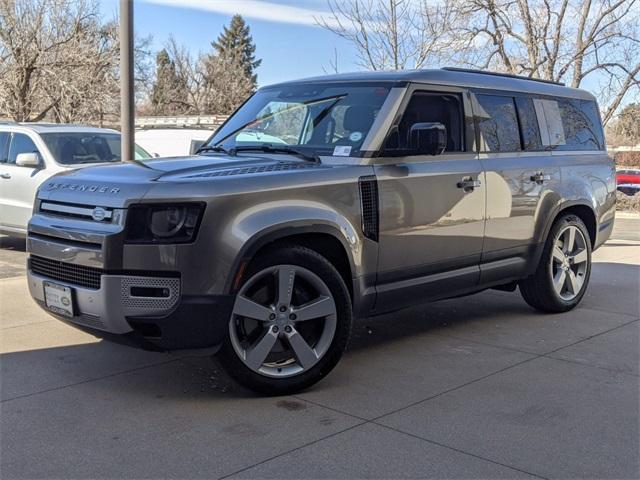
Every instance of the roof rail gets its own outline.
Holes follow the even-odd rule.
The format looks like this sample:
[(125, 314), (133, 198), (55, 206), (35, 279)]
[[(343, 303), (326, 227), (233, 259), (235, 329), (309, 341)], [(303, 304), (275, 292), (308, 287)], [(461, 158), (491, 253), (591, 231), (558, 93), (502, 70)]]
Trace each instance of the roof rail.
[(8, 120), (0, 119), (0, 124), (3, 125), (12, 125), (16, 124), (16, 122), (12, 120)]
[(473, 69), (469, 69), (453, 67), (443, 67), (442, 70), (457, 72), (471, 73), (512, 78), (523, 80), (535, 81), (538, 82), (556, 85), (565, 86), (565, 84), (561, 82), (554, 81), (511, 74), (488, 71)]

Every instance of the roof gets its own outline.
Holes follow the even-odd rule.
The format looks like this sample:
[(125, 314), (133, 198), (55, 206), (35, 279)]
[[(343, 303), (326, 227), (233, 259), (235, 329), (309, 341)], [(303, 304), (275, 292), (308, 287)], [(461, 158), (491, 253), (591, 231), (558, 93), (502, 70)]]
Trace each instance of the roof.
[(67, 133), (71, 132), (92, 133), (119, 133), (118, 131), (111, 129), (91, 127), (91, 126), (60, 124), (39, 122), (35, 123), (24, 123), (4, 122), (0, 122), (0, 130), (7, 128), (18, 128), (27, 129), (39, 133)]
[(458, 69), (422, 69), (418, 70), (378, 71), (368, 71), (321, 76), (285, 82), (263, 88), (267, 88), (296, 84), (313, 83), (366, 82), (398, 82), (403, 83), (410, 82), (463, 87), (513, 91), (543, 95), (549, 95), (590, 100), (595, 100), (592, 94), (584, 90), (564, 86), (561, 84), (538, 80), (499, 74), (494, 72), (475, 71)]

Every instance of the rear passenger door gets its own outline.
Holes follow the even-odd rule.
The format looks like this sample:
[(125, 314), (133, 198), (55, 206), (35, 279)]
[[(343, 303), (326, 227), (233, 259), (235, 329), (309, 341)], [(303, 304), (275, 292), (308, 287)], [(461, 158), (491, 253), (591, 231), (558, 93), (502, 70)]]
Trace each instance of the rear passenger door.
[[(560, 160), (551, 154), (547, 137), (547, 146), (543, 144), (536, 110), (541, 110), (539, 100), (527, 95), (520, 95), (507, 92), (475, 91), (473, 101), (478, 137), (480, 160), (485, 171), (487, 202), (485, 237), (481, 265), (481, 283), (489, 283), (503, 279), (517, 278), (526, 268), (528, 258), (536, 244), (536, 229), (539, 225), (540, 201), (550, 201), (560, 180)], [(549, 117), (554, 114), (553, 106), (549, 106)]]

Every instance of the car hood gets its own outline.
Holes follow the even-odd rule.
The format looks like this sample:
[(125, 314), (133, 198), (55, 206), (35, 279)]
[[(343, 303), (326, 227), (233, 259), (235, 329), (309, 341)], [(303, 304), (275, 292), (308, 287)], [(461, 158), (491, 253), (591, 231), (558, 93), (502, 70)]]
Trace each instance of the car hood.
[(149, 159), (123, 163), (97, 166), (70, 170), (54, 176), (43, 183), (38, 192), (38, 199), (93, 206), (97, 205), (118, 208), (122, 208), (143, 198), (153, 186), (163, 182), (180, 182), (212, 179), (220, 180), (224, 177), (242, 175), (255, 175), (268, 172), (275, 173), (287, 170), (322, 167), (320, 165), (285, 155), (253, 156), (200, 155), (202, 156)]

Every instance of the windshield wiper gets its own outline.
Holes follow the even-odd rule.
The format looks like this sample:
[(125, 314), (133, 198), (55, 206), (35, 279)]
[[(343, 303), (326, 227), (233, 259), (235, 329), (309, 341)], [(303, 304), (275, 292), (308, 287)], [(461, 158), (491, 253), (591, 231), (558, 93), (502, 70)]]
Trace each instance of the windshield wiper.
[(230, 154), (228, 150), (221, 146), (217, 145), (213, 146), (209, 145), (205, 145), (197, 149), (195, 153), (199, 154), (203, 152), (217, 152), (221, 153)]
[(318, 155), (304, 152), (294, 148), (281, 146), (263, 145), (248, 145), (246, 146), (238, 146), (231, 149), (229, 153), (233, 155), (238, 152), (251, 151), (259, 151), (267, 153), (273, 153), (277, 154), (280, 153), (284, 154), (295, 155), (305, 160), (317, 163), (321, 163), (320, 157)]

